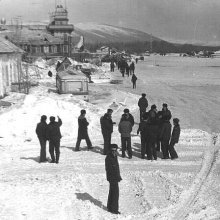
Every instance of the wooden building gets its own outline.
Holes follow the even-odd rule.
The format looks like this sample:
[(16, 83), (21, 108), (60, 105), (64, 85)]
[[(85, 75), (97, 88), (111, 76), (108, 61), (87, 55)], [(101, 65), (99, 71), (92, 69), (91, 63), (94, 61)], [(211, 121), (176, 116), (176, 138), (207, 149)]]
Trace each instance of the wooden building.
[(12, 83), (17, 83), (20, 81), (21, 75), (21, 68), (20, 63), (21, 65), (22, 54), (25, 52), (4, 38), (0, 37), (0, 97), (4, 97), (7, 93), (11, 91), (11, 87)]

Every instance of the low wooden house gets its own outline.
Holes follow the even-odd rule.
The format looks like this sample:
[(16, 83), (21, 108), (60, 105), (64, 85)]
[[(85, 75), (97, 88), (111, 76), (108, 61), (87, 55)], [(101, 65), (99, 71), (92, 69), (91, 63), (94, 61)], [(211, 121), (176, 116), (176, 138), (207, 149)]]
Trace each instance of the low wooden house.
[(21, 75), (21, 70), (20, 66), (22, 57), (22, 54), (25, 52), (4, 38), (0, 37), (0, 97), (4, 97), (7, 93), (11, 91), (11, 84), (14, 83), (18, 83), (20, 79)]

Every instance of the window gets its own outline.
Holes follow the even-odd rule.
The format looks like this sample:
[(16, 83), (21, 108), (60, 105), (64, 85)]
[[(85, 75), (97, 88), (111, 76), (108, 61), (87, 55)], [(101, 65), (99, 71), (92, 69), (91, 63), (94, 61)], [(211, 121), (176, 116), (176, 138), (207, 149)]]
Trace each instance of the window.
[(56, 47), (55, 45), (51, 47), (52, 53), (57, 53), (57, 45)]
[(74, 92), (72, 91), (78, 92), (82, 91), (82, 82), (80, 81), (69, 82), (71, 81), (67, 82), (66, 83), (66, 91), (69, 92)]
[(63, 45), (63, 51), (64, 53), (68, 53), (68, 45)]
[(44, 51), (45, 53), (49, 53), (49, 47), (48, 46), (44, 46)]
[(36, 46), (36, 53), (40, 53), (41, 51), (41, 47), (40, 46)]

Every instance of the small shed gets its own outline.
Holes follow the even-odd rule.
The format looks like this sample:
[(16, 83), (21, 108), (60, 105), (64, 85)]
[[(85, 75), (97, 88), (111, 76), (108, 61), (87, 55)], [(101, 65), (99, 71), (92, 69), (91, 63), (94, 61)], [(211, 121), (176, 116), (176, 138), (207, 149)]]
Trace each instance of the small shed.
[(87, 101), (89, 101), (88, 81), (88, 78), (82, 73), (78, 72), (75, 70), (70, 70), (68, 69), (63, 71), (57, 72), (56, 81), (56, 83), (59, 95), (60, 94), (73, 94), (76, 98), (81, 99)]

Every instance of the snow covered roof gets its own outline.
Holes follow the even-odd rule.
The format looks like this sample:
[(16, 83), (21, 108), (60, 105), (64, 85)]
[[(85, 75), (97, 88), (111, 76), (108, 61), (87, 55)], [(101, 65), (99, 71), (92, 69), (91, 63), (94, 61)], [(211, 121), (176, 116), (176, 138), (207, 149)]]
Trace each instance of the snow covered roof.
[(0, 38), (0, 53), (23, 53), (24, 51), (18, 47), (7, 40), (5, 38), (1, 37)]
[(72, 70), (65, 70), (67, 71), (58, 72), (57, 74), (60, 79), (65, 80), (85, 80), (88, 78), (85, 75), (79, 72)]

